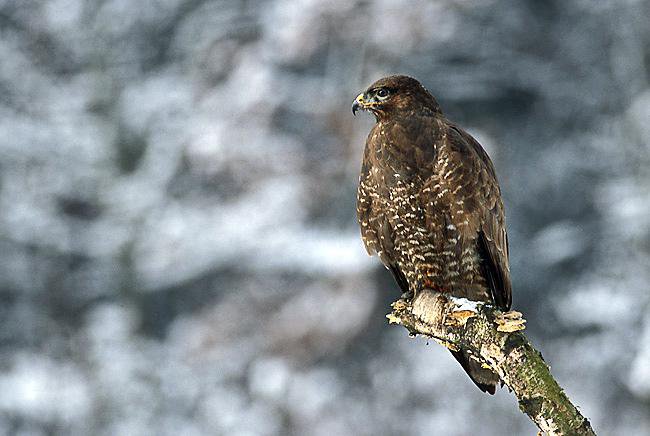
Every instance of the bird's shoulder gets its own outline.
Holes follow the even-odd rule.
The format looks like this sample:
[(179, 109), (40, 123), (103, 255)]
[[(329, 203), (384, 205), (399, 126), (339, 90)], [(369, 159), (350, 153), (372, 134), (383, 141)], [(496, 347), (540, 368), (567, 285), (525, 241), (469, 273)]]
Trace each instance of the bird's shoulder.
[(477, 140), (467, 132), (456, 124), (442, 118), (438, 125), (438, 135), (435, 143), (436, 153), (434, 178), (438, 178), (441, 184), (461, 184), (470, 188), (477, 188), (472, 181), (480, 185), (499, 191), (499, 188), (493, 163), (487, 153)]
[(454, 227), (465, 230), (469, 236), (475, 234), (488, 216), (494, 214), (499, 218), (504, 214), (500, 190), (491, 160), (480, 144), (470, 135), (461, 128), (451, 122), (444, 120), (441, 135), (435, 142), (436, 156), (432, 163), (433, 168), (419, 193), (420, 200), (429, 214), (437, 214), (441, 210), (447, 211)]

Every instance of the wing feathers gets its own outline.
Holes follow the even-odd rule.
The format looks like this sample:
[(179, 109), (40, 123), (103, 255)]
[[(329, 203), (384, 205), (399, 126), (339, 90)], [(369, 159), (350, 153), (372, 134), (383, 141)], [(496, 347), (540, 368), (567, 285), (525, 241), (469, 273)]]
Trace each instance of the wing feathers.
[(442, 208), (448, 210), (451, 222), (461, 234), (461, 251), (472, 245), (478, 248), (483, 270), (495, 303), (501, 310), (509, 310), (511, 303), (511, 287), (508, 257), (508, 248), (504, 209), (498, 184), (493, 166), (487, 154), (475, 139), (458, 127), (447, 123), (447, 133), (439, 145), (444, 157), (437, 160), (437, 168), (427, 186), (438, 187), (432, 190), (432, 199), (429, 214), (438, 214)]

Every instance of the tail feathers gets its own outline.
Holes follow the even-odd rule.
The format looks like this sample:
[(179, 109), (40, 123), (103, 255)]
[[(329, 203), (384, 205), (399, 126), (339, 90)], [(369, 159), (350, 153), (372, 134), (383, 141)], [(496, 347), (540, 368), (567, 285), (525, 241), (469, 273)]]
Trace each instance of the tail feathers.
[(496, 387), (500, 381), (499, 377), (492, 371), (481, 366), (479, 362), (469, 357), (469, 356), (464, 350), (454, 351), (450, 350), (452, 354), (461, 365), (472, 380), (481, 391), (494, 395), (496, 391)]

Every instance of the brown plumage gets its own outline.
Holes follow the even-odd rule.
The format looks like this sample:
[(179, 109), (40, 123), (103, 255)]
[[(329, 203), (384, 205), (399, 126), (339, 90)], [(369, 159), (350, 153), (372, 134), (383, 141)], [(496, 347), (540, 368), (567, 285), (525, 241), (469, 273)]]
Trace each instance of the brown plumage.
[[(436, 100), (417, 80), (406, 76), (390, 76), (377, 81), (355, 99), (352, 110), (370, 110), (377, 120), (368, 137), (365, 148), (358, 190), (357, 211), (363, 241), (370, 255), (377, 254), (382, 262), (393, 274), (402, 291), (413, 295), (425, 288), (476, 301), (488, 301), (507, 312), (511, 304), (511, 290), (504, 208), (499, 187), (491, 161), (479, 143), (467, 133), (444, 117)], [(493, 394), (499, 381), (498, 376), (484, 368), (464, 351), (451, 352), (480, 389)]]

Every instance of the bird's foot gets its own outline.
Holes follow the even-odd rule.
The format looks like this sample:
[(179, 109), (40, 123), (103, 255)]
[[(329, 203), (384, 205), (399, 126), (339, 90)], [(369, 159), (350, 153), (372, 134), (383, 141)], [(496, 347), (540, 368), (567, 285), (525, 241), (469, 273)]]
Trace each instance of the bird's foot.
[(393, 311), (385, 316), (387, 317), (389, 324), (402, 324), (402, 320), (396, 313), (404, 311), (409, 309), (409, 303), (403, 299), (399, 299), (391, 304)]
[(499, 313), (495, 320), (497, 327), (497, 331), (502, 332), (513, 332), (517, 331), (524, 330), (526, 321), (522, 316), (522, 313), (515, 311), (509, 311), (504, 313)]

